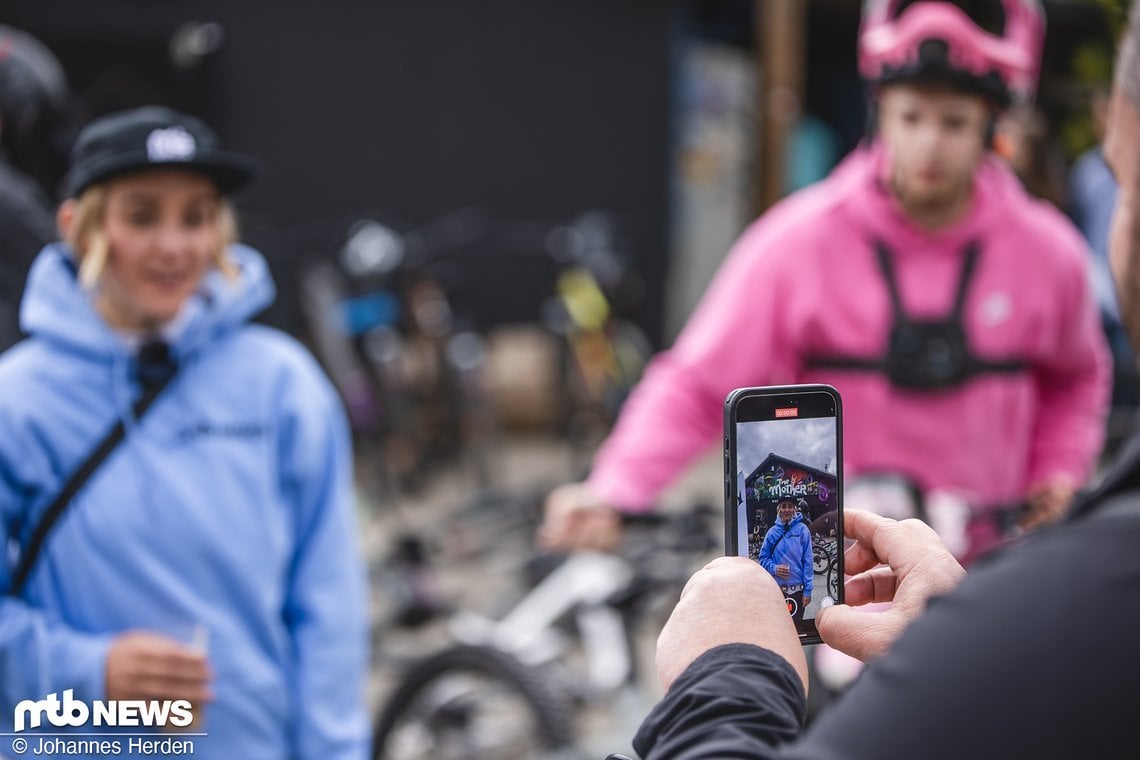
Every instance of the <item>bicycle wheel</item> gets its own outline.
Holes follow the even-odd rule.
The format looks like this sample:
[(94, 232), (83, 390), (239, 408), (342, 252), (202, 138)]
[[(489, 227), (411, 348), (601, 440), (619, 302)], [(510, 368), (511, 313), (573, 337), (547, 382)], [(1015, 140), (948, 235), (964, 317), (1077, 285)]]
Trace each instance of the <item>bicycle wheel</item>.
[(373, 760), (403, 760), (417, 758), (477, 760), (481, 758), (571, 758), (571, 715), (567, 702), (547, 688), (538, 673), (502, 651), (487, 647), (462, 645), (434, 654), (410, 669), (382, 709), (375, 728)]
[(819, 541), (813, 541), (812, 548), (814, 573), (818, 575), (826, 575), (830, 572), (834, 559), (825, 546)]

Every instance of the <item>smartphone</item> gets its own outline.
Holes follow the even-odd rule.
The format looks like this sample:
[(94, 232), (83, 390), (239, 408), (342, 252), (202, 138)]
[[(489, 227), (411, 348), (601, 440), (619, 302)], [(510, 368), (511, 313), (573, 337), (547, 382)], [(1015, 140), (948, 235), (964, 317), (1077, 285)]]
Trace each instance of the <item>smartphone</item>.
[(802, 644), (820, 643), (815, 621), (820, 609), (843, 601), (842, 421), (841, 400), (837, 390), (826, 384), (738, 388), (726, 397), (724, 424), (726, 554), (749, 557), (762, 565), (779, 584)]

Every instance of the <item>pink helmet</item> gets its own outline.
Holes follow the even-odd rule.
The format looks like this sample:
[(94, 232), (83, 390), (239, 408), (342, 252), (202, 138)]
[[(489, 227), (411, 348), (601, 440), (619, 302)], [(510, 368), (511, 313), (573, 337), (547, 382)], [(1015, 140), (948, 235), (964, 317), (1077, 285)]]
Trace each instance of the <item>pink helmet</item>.
[[(1012, 100), (1027, 101), (1032, 99), (1036, 90), (1045, 30), (1044, 10), (1039, 0), (1000, 0), (1005, 19), (1003, 31), (995, 35), (982, 29), (958, 6), (950, 2), (920, 0), (899, 11), (905, 0), (865, 0), (859, 38), (859, 71), (868, 82), (883, 83), (905, 78), (948, 78), (978, 88), (1005, 106)], [(927, 45), (936, 40), (942, 45)]]

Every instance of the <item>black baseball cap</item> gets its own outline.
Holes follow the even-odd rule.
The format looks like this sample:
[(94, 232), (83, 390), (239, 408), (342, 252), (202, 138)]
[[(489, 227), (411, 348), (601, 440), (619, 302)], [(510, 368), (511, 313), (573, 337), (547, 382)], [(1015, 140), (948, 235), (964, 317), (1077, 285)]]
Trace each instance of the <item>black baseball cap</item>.
[(257, 165), (251, 157), (221, 150), (217, 134), (198, 118), (159, 106), (147, 106), (98, 117), (81, 130), (71, 150), (70, 166), (65, 185), (66, 197), (75, 198), (91, 185), (119, 174), (158, 167), (176, 167), (197, 171), (209, 177), (223, 193), (231, 193), (246, 185), (254, 175)]

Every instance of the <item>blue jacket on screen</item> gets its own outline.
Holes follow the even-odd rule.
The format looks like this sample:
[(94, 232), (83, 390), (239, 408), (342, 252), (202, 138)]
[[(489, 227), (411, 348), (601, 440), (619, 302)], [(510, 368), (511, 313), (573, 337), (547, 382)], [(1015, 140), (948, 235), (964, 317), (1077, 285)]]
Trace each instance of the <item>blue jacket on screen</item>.
[[(275, 297), (265, 259), (251, 249), (235, 245), (230, 251), (241, 272), (234, 282), (213, 271), (185, 307), (170, 338), (179, 371), (144, 417), (133, 420), (130, 405), (139, 394), (130, 340), (107, 328), (78, 284), (69, 249), (57, 243), (44, 249), (33, 266), (20, 318), (30, 337), (0, 357), (0, 538), (9, 551), (0, 565), (0, 591), (8, 589), (16, 555), (65, 481), (118, 420), (126, 421), (126, 437), (79, 491), (53, 529), (20, 598), (0, 596), (0, 732), (12, 732), (14, 704), (71, 689), (75, 700), (104, 700), (104, 663), (114, 635), (135, 628), (173, 634), (204, 628), (215, 699), (207, 707), (193, 754), (203, 758), (361, 760), (367, 756), (369, 727), (363, 702), (368, 669), (365, 582), (356, 542), (352, 504), (351, 446), (342, 407), (330, 383), (308, 352), (283, 332), (248, 322)], [(44, 724), (52, 735), (67, 730)]]
[[(811, 536), (803, 516), (797, 513), (786, 526), (780, 519), (767, 532), (759, 552), (759, 562), (777, 581), (782, 586), (804, 585), (804, 597), (811, 597), (814, 575)], [(789, 577), (785, 579), (776, 577), (776, 565), (787, 564), (789, 568)]]

